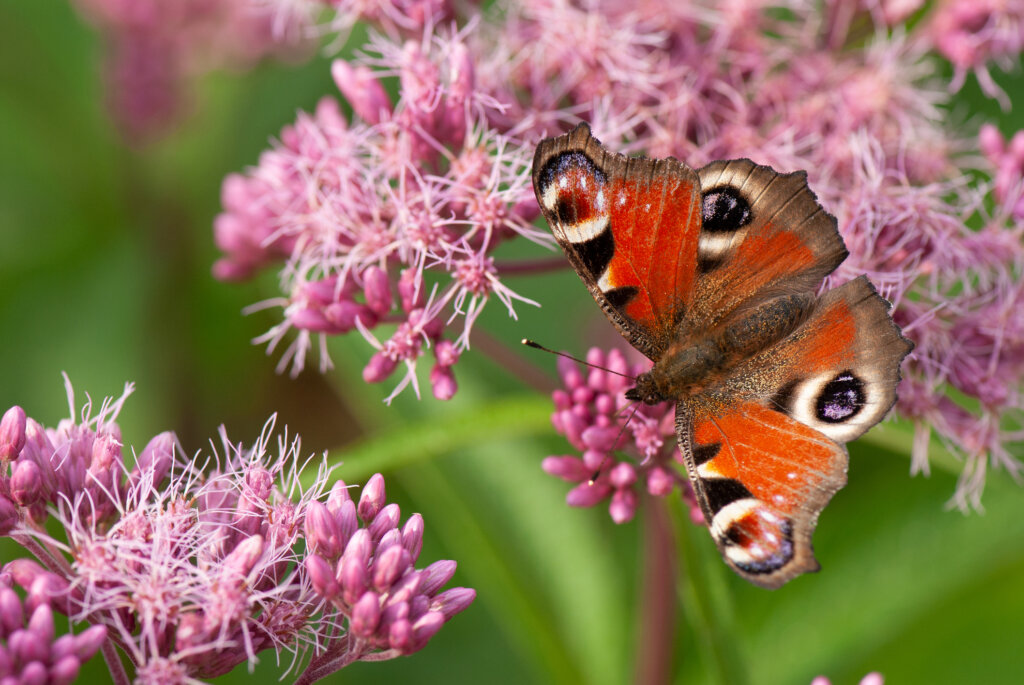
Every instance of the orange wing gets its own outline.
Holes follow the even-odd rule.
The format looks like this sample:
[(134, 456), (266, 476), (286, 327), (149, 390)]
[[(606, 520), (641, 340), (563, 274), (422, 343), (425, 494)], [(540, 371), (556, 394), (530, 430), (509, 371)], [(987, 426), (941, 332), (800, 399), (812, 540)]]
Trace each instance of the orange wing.
[(812, 551), (811, 538), (819, 514), (835, 492), (845, 484), (848, 459), (845, 449), (819, 432), (782, 413), (751, 402), (736, 405), (724, 414), (693, 417), (681, 402), (677, 409), (677, 429), (690, 476), (713, 537), (727, 563), (744, 578), (764, 588), (777, 588), (795, 576), (819, 568)]
[(588, 125), (582, 123), (570, 133), (542, 141), (536, 151), (533, 172), (534, 188), (540, 205), (558, 242), (602, 309), (632, 345), (651, 359), (657, 359), (675, 336), (675, 330), (686, 309), (695, 286), (701, 201), (699, 181), (695, 171), (674, 159), (656, 160), (631, 158), (609, 152), (590, 133)]
[(822, 208), (808, 187), (805, 172), (780, 174), (768, 167), (757, 165), (747, 159), (712, 162), (699, 171), (702, 190), (703, 225), (699, 243), (700, 274), (685, 325), (694, 330), (708, 330), (745, 302), (764, 301), (780, 293), (815, 292), (824, 278), (842, 262), (848, 254), (837, 228), (836, 220)]

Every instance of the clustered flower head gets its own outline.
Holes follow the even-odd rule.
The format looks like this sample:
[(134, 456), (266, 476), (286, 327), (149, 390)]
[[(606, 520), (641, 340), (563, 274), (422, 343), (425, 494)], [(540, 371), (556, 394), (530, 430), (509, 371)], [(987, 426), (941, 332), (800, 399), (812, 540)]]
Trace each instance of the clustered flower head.
[[(629, 364), (619, 350), (613, 349), (606, 354), (596, 346), (587, 353), (586, 362), (592, 366), (583, 369), (569, 358), (559, 357), (558, 365), (564, 388), (552, 393), (556, 410), (552, 417), (553, 425), (583, 456), (565, 455), (547, 457), (541, 465), (546, 472), (576, 485), (566, 496), (569, 506), (593, 506), (610, 497), (609, 512), (615, 523), (624, 523), (633, 519), (638, 503), (638, 490), (645, 490), (652, 496), (667, 496), (678, 487), (690, 505), (691, 520), (703, 524), (704, 519), (689, 484), (674, 462), (681, 463), (682, 458), (676, 445), (673, 404), (668, 402), (657, 405), (636, 404), (625, 400), (624, 392), (634, 385), (633, 378), (650, 368), (650, 363)], [(633, 459), (623, 458), (628, 453)]]
[[(399, 45), (378, 34), (355, 65), (336, 60), (332, 74), (358, 116), (348, 124), (334, 98), (324, 98), (312, 115), (301, 114), (295, 125), (286, 127), (274, 148), (264, 153), (257, 168), (226, 178), (223, 194), (225, 210), (215, 221), (215, 237), (225, 256), (214, 266), (215, 275), (227, 279), (245, 278), (264, 265), (285, 260), (282, 281), (285, 297), (267, 304), (282, 306), (285, 320), (261, 338), (273, 347), (293, 328), (298, 334), (281, 362), (301, 371), (314, 334), (325, 336), (359, 331), (377, 351), (363, 373), (366, 382), (382, 382), (400, 368), (404, 373), (394, 393), (411, 384), (418, 394), (417, 363), (429, 350), (434, 358), (429, 378), (434, 397), (447, 400), (457, 391), (452, 367), (469, 344), (469, 333), (487, 300), (497, 297), (514, 316), (513, 301), (527, 301), (503, 284), (492, 251), (516, 235), (548, 243), (551, 239), (530, 224), (538, 213), (529, 182), (531, 151), (488, 126), (487, 114), (501, 106), (477, 88), (468, 46), (461, 34), (441, 32)], [(379, 80), (379, 75), (397, 73), (401, 86), (399, 101), (392, 103)], [(329, 365), (326, 347), (321, 343), (321, 366)]]
[[(45, 429), (15, 406), (0, 420), (0, 505), (4, 532), (36, 556), (6, 562), (0, 575), (0, 635), (6, 634), (11, 673), (49, 669), (60, 683), (103, 644), (121, 649), (134, 668), (137, 682), (186, 682), (223, 675), (267, 649), (291, 651), (300, 665), (311, 648), (313, 653), (298, 682), (311, 683), (358, 659), (380, 660), (419, 650), (446, 621), (472, 603), (476, 593), (463, 587), (440, 592), (455, 572), (455, 561), (440, 561), (420, 571), (414, 568), (423, 534), (423, 519), (415, 514), (399, 532), (397, 505), (385, 503), (383, 477), (374, 475), (355, 508), (341, 480), (329, 488), (330, 469), (322, 461), (308, 487), (302, 488), (299, 475), (312, 459), (301, 459), (299, 439), (281, 435), (272, 453), (273, 418), (250, 448), (231, 443), (222, 429), (222, 450), (204, 461), (183, 458), (172, 433), (160, 434), (139, 454), (132, 469), (125, 465), (116, 417), (132, 389), (129, 385), (119, 400), (104, 402), (95, 417), (87, 401), (79, 421), (65, 420), (55, 429)], [(317, 566), (339, 549), (343, 551), (342, 596), (326, 593)], [(52, 609), (91, 627), (76, 637), (54, 639)], [(340, 510), (343, 529), (324, 528), (323, 520)], [(350, 588), (363, 589), (354, 605), (346, 604)], [(30, 649), (25, 641), (35, 633), (48, 636)], [(374, 597), (379, 610), (372, 625), (368, 597)], [(24, 609), (11, 588), (12, 583), (25, 591)], [(52, 536), (54, 522), (65, 532), (63, 539)], [(68, 394), (74, 416), (73, 394), (68, 383)]]
[(306, 53), (311, 46), (306, 33), (310, 13), (282, 13), (270, 4), (261, 6), (252, 0), (74, 0), (73, 4), (100, 29), (106, 39), (105, 74), (108, 105), (122, 135), (131, 142), (146, 142), (163, 136), (181, 121), (189, 105), (189, 82), (198, 74), (219, 67), (243, 68), (266, 56), (292, 57)]
[(421, 649), (447, 620), (468, 606), (475, 597), (475, 591), (467, 588), (455, 588), (440, 592), (456, 571), (455, 561), (438, 561), (421, 570), (413, 568), (422, 548), (423, 518), (416, 513), (399, 529), (400, 511), (397, 504), (385, 504), (384, 480), (378, 473), (367, 482), (357, 503), (352, 500), (343, 482), (336, 481), (325, 504), (313, 502), (307, 511), (305, 527), (309, 552), (304, 563), (315, 591), (332, 605), (349, 624), (348, 642), (334, 649), (338, 660), (349, 661), (370, 656), (407, 654)]
[[(456, 390), (452, 366), (469, 345), (472, 323), (492, 294), (512, 308), (506, 278), (540, 268), (544, 261), (498, 262), (491, 251), (499, 243), (521, 235), (542, 242), (530, 223), (538, 213), (527, 178), (535, 142), (585, 119), (609, 148), (679, 158), (696, 168), (716, 159), (747, 157), (783, 171), (807, 170), (811, 189), (836, 218), (851, 255), (824, 286), (830, 288), (865, 272), (895, 306), (893, 316), (917, 346), (905, 366), (897, 411), (917, 425), (912, 468), (924, 471), (933, 432), (966, 464), (954, 501), (962, 507), (978, 506), (987, 464), (1018, 469), (1009, 445), (1020, 440), (1021, 382), (1024, 377), (1024, 311), (1016, 306), (1024, 255), (1020, 233), (1022, 144), (988, 127), (975, 139), (949, 123), (951, 97), (971, 72), (993, 98), (1001, 96), (988, 71), (1021, 53), (1022, 2), (788, 2), (783, 13), (764, 0), (618, 3), (607, 0), (528, 0), (479, 6), (416, 2), (419, 11), (403, 23), (389, 10), (369, 16), (361, 5), (340, 3), (326, 27), (350, 25), (357, 17), (377, 22), (380, 29), (354, 58), (334, 62), (333, 76), (355, 115), (348, 123), (332, 99), (288, 128), (255, 169), (225, 181), (225, 209), (214, 230), (225, 255), (215, 270), (223, 278), (241, 278), (272, 265), (281, 269), (283, 322), (263, 338), (275, 346), (291, 328), (298, 331), (282, 362), (301, 368), (315, 332), (324, 337), (358, 330), (377, 350), (363, 377), (375, 383), (404, 367), (396, 392), (417, 382), (416, 362), (428, 349), (436, 351), (430, 378), (435, 396), (449, 398)], [(994, 183), (983, 181), (970, 164), (989, 164)], [(950, 83), (941, 79), (941, 60), (949, 60), (956, 76)]]
[(100, 625), (93, 626), (76, 635), (69, 633), (57, 636), (53, 610), (50, 604), (53, 599), (47, 590), (45, 578), (32, 584), (24, 601), (13, 588), (13, 575), (10, 571), (0, 574), (0, 681), (16, 683), (51, 683), (55, 685), (67, 685), (77, 678), (82, 664), (89, 660), (100, 648), (107, 636), (107, 628)]

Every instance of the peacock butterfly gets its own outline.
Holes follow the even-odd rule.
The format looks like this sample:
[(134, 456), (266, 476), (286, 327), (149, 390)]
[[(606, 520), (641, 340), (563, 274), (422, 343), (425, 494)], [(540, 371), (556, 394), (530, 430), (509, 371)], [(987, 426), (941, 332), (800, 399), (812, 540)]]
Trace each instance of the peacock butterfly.
[(639, 376), (625, 397), (650, 404), (674, 400), (676, 433), (687, 470), (712, 535), (725, 561), (742, 577), (764, 588), (777, 588), (799, 574), (819, 569), (810, 540), (820, 512), (846, 480), (848, 455), (844, 446), (881, 420), (895, 403), (901, 362), (913, 347), (890, 317), (889, 306), (864, 276), (817, 295), (824, 278), (849, 255), (832, 216), (819, 205), (802, 172), (782, 174), (746, 159), (715, 161), (697, 171), (674, 159), (631, 158), (607, 151), (583, 123), (567, 134), (540, 142), (532, 165), (536, 198), (559, 244), (601, 308), (630, 344), (654, 362), (652, 370)]

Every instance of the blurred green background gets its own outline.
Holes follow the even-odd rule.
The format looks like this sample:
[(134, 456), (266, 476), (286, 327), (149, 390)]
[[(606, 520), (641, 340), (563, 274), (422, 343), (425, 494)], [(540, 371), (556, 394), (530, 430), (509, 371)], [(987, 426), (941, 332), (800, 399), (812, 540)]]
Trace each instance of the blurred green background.
[[(245, 74), (215, 73), (199, 81), (192, 114), (173, 136), (139, 151), (123, 146), (103, 108), (100, 37), (63, 2), (0, 2), (0, 410), (15, 403), (51, 427), (68, 414), (60, 372), (67, 371), (81, 400), (119, 394), (126, 380), (138, 385), (120, 420), (126, 443), (141, 448), (157, 431), (175, 430), (190, 453), (204, 448), (222, 423), (235, 440), (252, 441), (271, 412), (304, 437), (304, 453), (327, 451), (345, 462), (336, 474), (357, 484), (383, 469), (390, 498), (426, 518), (423, 564), (444, 557), (460, 562), (455, 583), (477, 588), (479, 599), (415, 656), (381, 664), (357, 664), (335, 676), (334, 682), (620, 683), (632, 680), (647, 637), (641, 629), (645, 519), (615, 527), (604, 508), (576, 510), (563, 505), (567, 486), (541, 473), (540, 460), (569, 448), (549, 427), (550, 399), (474, 348), (456, 367), (461, 390), (452, 402), (417, 401), (408, 390), (389, 409), (380, 402), (393, 385), (367, 386), (359, 378), (371, 350), (358, 336), (331, 342), (336, 369), (324, 377), (312, 367), (295, 379), (273, 373), (277, 360), (249, 342), (274, 324), (278, 310), (242, 316), (242, 307), (278, 294), (274, 274), (240, 285), (214, 281), (212, 231), (223, 175), (254, 163), (271, 136), (335, 87), (322, 57), (300, 65), (267, 64)], [(705, 530), (676, 525), (677, 592), (663, 592), (656, 600), (677, 611), (673, 672), (677, 683), (805, 684), (821, 673), (842, 685), (876, 669), (894, 683), (1024, 683), (1024, 492), (1003, 473), (990, 474), (983, 516), (944, 511), (956, 481), (957, 464), (940, 455), (931, 478), (908, 478), (909, 426), (891, 422), (852, 446), (849, 484), (823, 513), (814, 545), (824, 570), (769, 593), (736, 578), (720, 560)], [(516, 323), (493, 305), (478, 323), (494, 340), (553, 376), (554, 360), (514, 349), (524, 335), (583, 354), (587, 346), (577, 332), (605, 324), (573, 273), (510, 280), (519, 293), (544, 303), (543, 310), (521, 305)], [(958, 102), (955, 120), (974, 129), (984, 118), (1012, 134), (1017, 117), (982, 99), (972, 82)], [(267, 653), (255, 673), (269, 682), (281, 672)], [(1012, 98), (1024, 103), (1020, 83), (1003, 77)], [(220, 682), (252, 680), (243, 667)], [(106, 670), (97, 658), (88, 673), (102, 681)], [(538, 256), (541, 250), (527, 244), (519, 254)], [(4, 546), (4, 561), (17, 551)]]

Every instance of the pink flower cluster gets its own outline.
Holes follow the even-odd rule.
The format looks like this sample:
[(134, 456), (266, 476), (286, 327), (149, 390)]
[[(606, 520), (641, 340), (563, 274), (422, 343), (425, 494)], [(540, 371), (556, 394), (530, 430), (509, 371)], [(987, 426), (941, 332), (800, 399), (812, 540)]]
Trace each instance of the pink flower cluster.
[(12, 587), (16, 574), (9, 572), (0, 573), (0, 681), (7, 683), (51, 683), (55, 685), (67, 685), (76, 679), (82, 664), (91, 659), (106, 639), (107, 629), (103, 626), (93, 626), (77, 635), (69, 633), (57, 636), (50, 594), (42, 588), (46, 581), (35, 583), (28, 589), (28, 595), (24, 602)]
[(190, 98), (189, 80), (197, 74), (218, 67), (244, 67), (268, 55), (295, 56), (308, 51), (307, 31), (311, 22), (310, 13), (285, 13), (268, 5), (261, 6), (251, 0), (75, 0), (73, 4), (105, 35), (107, 52), (105, 70), (108, 104), (122, 135), (132, 142), (144, 142), (164, 135), (180, 121)]
[[(1020, 53), (1021, 2), (868, 2), (798, 3), (779, 14), (765, 0), (690, 3), (532, 0), (480, 8), (421, 2), (417, 21), (388, 23), (353, 59), (334, 63), (333, 76), (357, 116), (347, 124), (332, 99), (298, 121), (248, 174), (225, 181), (225, 209), (214, 230), (225, 255), (215, 270), (222, 278), (241, 277), (282, 262), (284, 321), (264, 338), (275, 346), (291, 328), (299, 331), (281, 363), (301, 368), (315, 332), (327, 337), (358, 329), (377, 350), (363, 377), (374, 383), (405, 367), (396, 391), (416, 382), (416, 361), (429, 346), (436, 350), (431, 380), (435, 396), (454, 394), (453, 361), (468, 347), (471, 324), (491, 294), (513, 304), (504, 278), (544, 268), (544, 260), (496, 263), (492, 251), (498, 243), (519, 235), (542, 241), (530, 224), (537, 212), (527, 179), (534, 142), (584, 119), (610, 148), (681, 158), (695, 168), (715, 159), (748, 157), (782, 170), (808, 170), (810, 186), (838, 222), (851, 255), (825, 287), (866, 273), (895, 307), (894, 316), (917, 345), (907, 364), (898, 410), (918, 426), (913, 469), (924, 470), (932, 431), (967, 463), (955, 500), (962, 506), (978, 505), (986, 463), (1018, 469), (1009, 444), (1018, 441), (1024, 371), (1024, 316), (1015, 305), (1024, 255), (1020, 232), (1022, 147), (987, 127), (979, 139), (963, 137), (945, 123), (952, 93), (972, 71), (989, 94), (999, 95), (986, 70)], [(966, 151), (980, 146), (995, 172), (994, 184), (975, 181)], [(945, 84), (937, 67), (941, 57), (951, 61), (958, 77)], [(397, 102), (387, 96), (387, 78), (398, 88)], [(342, 3), (338, 16), (357, 11)]]
[[(26, 608), (34, 612), (28, 628), (50, 636), (28, 655), (63, 674), (78, 668), (66, 656), (86, 659), (102, 642), (116, 682), (127, 682), (115, 646), (128, 658), (139, 682), (180, 682), (223, 675), (267, 649), (292, 651), (300, 663), (310, 644), (317, 649), (298, 682), (311, 683), (360, 658), (379, 660), (417, 651), (448, 619), (470, 605), (476, 594), (465, 587), (439, 592), (455, 572), (455, 562), (441, 561), (421, 571), (412, 568), (422, 540), (423, 520), (415, 514), (400, 532), (397, 505), (385, 504), (383, 478), (374, 476), (356, 508), (340, 480), (328, 489), (330, 469), (322, 462), (314, 479), (304, 489), (298, 479), (310, 459), (301, 459), (299, 438), (279, 437), (272, 455), (273, 418), (250, 448), (230, 443), (222, 429), (223, 451), (202, 462), (183, 458), (171, 432), (154, 437), (130, 470), (122, 459), (120, 434), (114, 420), (131, 390), (130, 385), (116, 402), (104, 402), (95, 418), (87, 401), (80, 421), (64, 420), (57, 429), (44, 429), (15, 406), (0, 420), (0, 507), (3, 511), (3, 531), (35, 556), (8, 562), (2, 572), (27, 593)], [(356, 608), (342, 611), (343, 599), (325, 591), (320, 567), (342, 543), (345, 589), (362, 588)], [(37, 607), (42, 603), (92, 627), (73, 641), (53, 640), (52, 619)], [(0, 587), (0, 628), (9, 625), (12, 668), (29, 669), (12, 607), (9, 620), (2, 618), (12, 591)], [(380, 610), (372, 627), (365, 597), (375, 597)], [(341, 511), (340, 529), (323, 526), (333, 511)], [(65, 539), (56, 539), (47, 531), (63, 529)], [(330, 490), (326, 506), (318, 502)]]
[(423, 519), (416, 513), (399, 529), (400, 511), (397, 504), (385, 504), (385, 481), (378, 473), (368, 481), (357, 504), (352, 500), (344, 483), (336, 481), (325, 505), (315, 501), (308, 507), (306, 518), (306, 539), (309, 549), (304, 564), (315, 591), (332, 605), (348, 621), (348, 637), (315, 661), (343, 665), (356, 659), (407, 654), (421, 649), (446, 621), (469, 605), (475, 597), (475, 590), (460, 587), (439, 592), (457, 570), (455, 561), (438, 561), (421, 570), (413, 568), (422, 547)]
[[(335, 61), (333, 75), (362, 120), (348, 125), (334, 99), (324, 98), (312, 115), (303, 114), (247, 174), (227, 177), (223, 193), (225, 212), (215, 219), (215, 238), (225, 255), (213, 270), (222, 279), (245, 278), (263, 266), (285, 259), (282, 281), (285, 297), (267, 304), (282, 306), (285, 320), (261, 338), (274, 348), (292, 328), (299, 332), (281, 362), (301, 371), (314, 334), (337, 335), (357, 329), (377, 351), (363, 373), (367, 382), (382, 382), (402, 366), (405, 372), (394, 393), (412, 384), (418, 395), (417, 361), (431, 348), (435, 362), (429, 376), (434, 396), (448, 400), (457, 389), (452, 367), (469, 344), (469, 332), (486, 302), (496, 297), (514, 317), (513, 301), (526, 301), (499, 280), (499, 268), (491, 254), (501, 243), (518, 236), (547, 243), (551, 239), (530, 224), (538, 213), (530, 185), (531, 151), (487, 126), (487, 114), (500, 106), (478, 90), (468, 46), (456, 33), (398, 45), (378, 35), (357, 67)], [(390, 102), (376, 72), (397, 71), (401, 87), (398, 103)], [(330, 363), (323, 341), (320, 347), (322, 366)], [(455, 320), (462, 320), (462, 331), (450, 332)], [(374, 331), (386, 327), (386, 338)]]
[[(565, 388), (552, 393), (556, 409), (552, 417), (555, 429), (566, 437), (574, 448), (582, 452), (582, 457), (567, 455), (547, 457), (541, 465), (546, 472), (576, 485), (566, 496), (569, 506), (593, 506), (610, 497), (609, 512), (615, 523), (624, 523), (633, 519), (638, 502), (638, 489), (646, 490), (651, 496), (666, 496), (678, 488), (690, 504), (691, 520), (703, 525), (704, 519), (687, 480), (674, 463), (682, 460), (677, 447), (674, 426), (674, 408), (671, 402), (653, 406), (628, 402), (623, 393), (634, 385), (633, 378), (650, 368), (649, 363), (629, 365), (622, 353), (614, 349), (606, 354), (598, 348), (591, 348), (585, 360), (593, 366), (582, 371), (578, 365), (563, 356), (559, 358), (559, 370)], [(634, 459), (626, 460), (620, 453), (628, 453)]]

